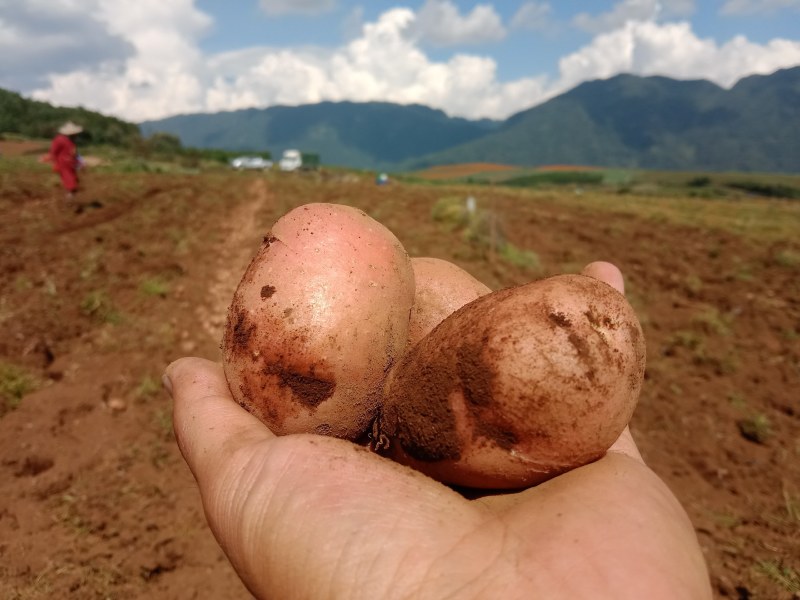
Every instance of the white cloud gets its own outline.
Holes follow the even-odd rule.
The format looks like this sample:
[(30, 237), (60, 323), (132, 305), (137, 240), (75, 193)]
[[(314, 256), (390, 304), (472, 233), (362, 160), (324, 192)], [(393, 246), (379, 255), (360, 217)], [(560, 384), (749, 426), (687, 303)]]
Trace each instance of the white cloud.
[(658, 16), (659, 8), (659, 0), (624, 0), (617, 4), (608, 12), (594, 16), (587, 13), (580, 13), (574, 17), (573, 24), (579, 28), (594, 33), (616, 30), (631, 21), (648, 21), (653, 20)]
[(336, 4), (334, 0), (260, 0), (259, 5), (264, 12), (271, 15), (296, 14), (314, 15), (324, 13), (334, 9)]
[(561, 59), (559, 63), (561, 77), (558, 87), (566, 89), (588, 79), (605, 78), (621, 73), (630, 73), (642, 75), (661, 75), (684, 79), (705, 78), (723, 86), (730, 86), (743, 76), (756, 73), (767, 74), (779, 69), (800, 64), (800, 42), (796, 41), (776, 39), (762, 45), (751, 42), (740, 35), (721, 45), (710, 39), (698, 39), (687, 22), (662, 24), (629, 21), (622, 28), (596, 37), (591, 43), (580, 50)]
[(408, 34), (422, 42), (438, 46), (451, 46), (477, 44), (502, 40), (507, 35), (501, 19), (491, 5), (480, 4), (475, 6), (471, 12), (462, 16), (454, 3), (448, 0), (427, 0), (408, 27)]
[(631, 21), (640, 22), (654, 21), (674, 17), (684, 17), (690, 15), (694, 10), (694, 0), (672, 0), (668, 2), (662, 2), (658, 0), (622, 0), (613, 6), (610, 11), (593, 16), (588, 13), (580, 13), (574, 17), (573, 23), (576, 27), (595, 34), (616, 30)]
[(106, 26), (93, 15), (94, 11), (76, 11), (68, 5), (42, 0), (29, 0), (25, 2), (0, 0), (0, 84), (14, 89), (29, 88), (44, 83), (47, 74), (70, 72), (76, 70), (119, 64), (134, 53), (134, 47), (122, 36), (109, 32)]
[(442, 109), (451, 114), (477, 118), (508, 114), (528, 107), (543, 94), (545, 82), (543, 78), (524, 79), (510, 83), (497, 82), (495, 62), (489, 58), (457, 54), (446, 62), (431, 61), (406, 34), (408, 26), (414, 21), (414, 13), (406, 9), (394, 9), (384, 13), (376, 22), (365, 24), (361, 36), (334, 52), (253, 50), (231, 53), (219, 57), (210, 65), (216, 70), (241, 69), (234, 79), (216, 78), (209, 93), (208, 109), (214, 110), (276, 104), (296, 104), (329, 100), (373, 101), (380, 100), (402, 103), (420, 103)]
[(52, 0), (50, 4), (82, 14), (89, 11), (103, 24), (110, 35), (122, 37), (134, 48), (134, 54), (126, 59), (122, 65), (102, 64), (96, 67), (48, 75), (49, 85), (40, 87), (31, 94), (36, 98), (62, 105), (80, 105), (132, 119), (196, 110), (202, 106), (204, 101), (205, 60), (197, 47), (197, 39), (210, 28), (212, 21), (208, 16), (195, 8), (192, 0), (138, 0), (134, 3), (115, 0), (84, 0), (80, 8), (69, 0)]
[(686, 17), (694, 13), (695, 9), (695, 0), (667, 0), (661, 3), (661, 15), (666, 18), (675, 17)]
[[(199, 41), (214, 24), (191, 0), (137, 0), (136, 4), (115, 0), (84, 0), (79, 10), (73, 0), (50, 0), (49, 7), (75, 16), (90, 6), (98, 39), (111, 40), (125, 50), (115, 60), (69, 64), (58, 72), (39, 66), (44, 82), (28, 89), (29, 95), (61, 105), (80, 105), (137, 122), (181, 113), (228, 110), (281, 104), (294, 105), (328, 100), (379, 101), (426, 104), (455, 116), (503, 118), (541, 102), (588, 79), (604, 78), (621, 73), (709, 79), (726, 86), (743, 76), (800, 64), (800, 41), (776, 40), (760, 45), (739, 36), (723, 44), (696, 36), (689, 24), (629, 20), (617, 28), (597, 36), (585, 46), (561, 59), (556, 78), (533, 75), (511, 81), (499, 81), (496, 62), (487, 56), (462, 53), (437, 61), (424, 52), (420, 39), (408, 33), (420, 16), (409, 9), (393, 9), (362, 25), (349, 41), (336, 48), (292, 47), (285, 48), (255, 47), (206, 56), (199, 50)], [(13, 50), (6, 21), (0, 22), (0, 43)], [(469, 22), (475, 10), (459, 22)], [(0, 69), (0, 86), (6, 71)]]
[(510, 24), (514, 28), (534, 31), (546, 29), (551, 26), (550, 17), (552, 9), (549, 3), (543, 2), (524, 2), (519, 8), (512, 18)]
[(771, 13), (785, 9), (791, 9), (800, 10), (800, 0), (727, 0), (720, 10), (721, 14), (734, 16), (755, 14), (758, 13)]

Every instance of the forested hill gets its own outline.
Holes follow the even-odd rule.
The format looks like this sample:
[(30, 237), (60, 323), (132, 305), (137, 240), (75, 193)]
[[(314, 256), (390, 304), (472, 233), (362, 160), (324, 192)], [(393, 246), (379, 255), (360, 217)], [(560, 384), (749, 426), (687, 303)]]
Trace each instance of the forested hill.
[(480, 138), (501, 123), (487, 120), (479, 121), (448, 117), (444, 112), (419, 105), (400, 105), (382, 102), (324, 102), (294, 107), (278, 106), (262, 109), (250, 109), (219, 113), (182, 115), (140, 124), (144, 135), (162, 131), (178, 136), (184, 145), (203, 148), (211, 147), (245, 151), (269, 150), (275, 156), (279, 156), (284, 149), (294, 148), (319, 154), (324, 163), (363, 168), (388, 168), (433, 152), (441, 151)]
[(498, 129), (477, 140), (419, 159), (413, 166), (460, 162), (487, 161), (525, 165), (569, 163), (600, 166), (675, 169), (800, 172), (800, 66), (765, 76), (752, 76), (741, 80), (729, 91), (706, 81), (680, 81), (662, 77), (641, 77), (626, 75), (585, 83), (543, 104), (512, 116)]
[(57, 107), (48, 103), (24, 98), (20, 94), (0, 88), (0, 133), (15, 133), (34, 138), (48, 138), (54, 135), (63, 123), (70, 120), (83, 126), (85, 130), (84, 137), (94, 143), (128, 147), (141, 139), (139, 127), (135, 124), (79, 107)]

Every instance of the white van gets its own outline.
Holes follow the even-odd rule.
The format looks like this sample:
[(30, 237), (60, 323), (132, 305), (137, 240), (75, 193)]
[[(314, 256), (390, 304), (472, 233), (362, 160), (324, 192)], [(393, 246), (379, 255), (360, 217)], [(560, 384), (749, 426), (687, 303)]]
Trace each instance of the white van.
[(294, 171), (298, 169), (302, 166), (302, 156), (299, 150), (292, 149), (283, 151), (283, 155), (279, 162), (280, 171)]

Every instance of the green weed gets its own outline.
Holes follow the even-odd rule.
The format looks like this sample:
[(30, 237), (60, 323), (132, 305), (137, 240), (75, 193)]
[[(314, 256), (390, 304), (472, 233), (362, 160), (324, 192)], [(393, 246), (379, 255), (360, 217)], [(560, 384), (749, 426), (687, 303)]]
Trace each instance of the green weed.
[(797, 268), (800, 264), (800, 252), (795, 251), (788, 249), (780, 251), (775, 255), (774, 261), (779, 266), (787, 268)]
[(691, 274), (686, 277), (684, 281), (684, 285), (687, 291), (692, 295), (698, 295), (702, 291), (703, 287), (703, 282), (700, 277), (695, 274)]
[(747, 408), (747, 404), (744, 397), (741, 393), (737, 392), (732, 392), (728, 394), (728, 400), (733, 407), (738, 410), (743, 410)]
[(19, 406), (22, 398), (27, 394), (35, 390), (38, 386), (38, 382), (35, 377), (22, 368), (12, 364), (0, 361), (0, 397), (3, 401), (6, 409), (12, 410)]
[(721, 314), (717, 308), (712, 306), (707, 306), (692, 319), (692, 324), (705, 333), (728, 336), (731, 332), (732, 318), (729, 314)]
[(469, 225), (470, 221), (470, 214), (466, 205), (466, 200), (460, 197), (447, 197), (439, 199), (435, 202), (431, 210), (431, 216), (433, 220), (445, 226), (449, 231), (453, 231)]
[(771, 560), (761, 561), (756, 565), (756, 571), (766, 576), (774, 582), (784, 588), (787, 592), (795, 594), (800, 593), (800, 575), (795, 569), (790, 566), (782, 564), (782, 562)]
[(527, 250), (522, 250), (509, 243), (505, 243), (500, 250), (500, 254), (503, 259), (514, 266), (533, 271), (537, 271), (541, 270), (541, 263), (538, 255), (534, 252)]
[(161, 391), (161, 381), (150, 375), (145, 375), (136, 388), (134, 392), (136, 398), (141, 399), (147, 399), (154, 396)]
[(139, 286), (139, 290), (146, 296), (157, 296), (163, 298), (167, 296), (170, 290), (170, 284), (160, 277), (149, 277), (142, 281)]
[(80, 304), (80, 310), (85, 316), (90, 317), (97, 321), (115, 324), (119, 324), (123, 319), (104, 290), (96, 290), (91, 292), (84, 297)]
[(762, 413), (759, 413), (749, 418), (740, 420), (737, 423), (741, 435), (747, 439), (756, 443), (763, 444), (773, 435), (771, 424), (767, 416)]

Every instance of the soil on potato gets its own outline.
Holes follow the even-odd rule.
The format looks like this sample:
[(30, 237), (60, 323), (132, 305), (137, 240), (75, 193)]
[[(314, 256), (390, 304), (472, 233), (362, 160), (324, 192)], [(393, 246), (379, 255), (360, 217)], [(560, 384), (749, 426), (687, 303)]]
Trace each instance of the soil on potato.
[[(578, 271), (584, 263), (600, 259), (617, 263), (626, 275), (628, 296), (641, 319), (648, 345), (647, 377), (631, 428), (649, 465), (673, 488), (694, 522), (719, 598), (791, 598), (800, 566), (800, 406), (800, 244), (789, 236), (764, 237), (676, 222), (565, 192), (524, 192), (496, 189), (403, 184), (376, 186), (373, 177), (323, 172), (299, 174), (157, 174), (86, 172), (78, 199), (67, 205), (50, 170), (32, 161), (0, 171), (0, 593), (0, 598), (249, 598), (207, 528), (195, 484), (173, 441), (170, 401), (159, 385), (164, 365), (184, 354), (218, 359), (222, 327), (235, 285), (273, 222), (291, 208), (311, 201), (354, 204), (392, 229), (412, 255), (450, 259), (496, 290), (552, 274)], [(482, 249), (452, 228), (431, 220), (432, 204), (453, 194), (473, 195), (501, 221), (503, 237), (539, 256), (540, 269), (507, 260), (489, 244)], [(796, 209), (771, 203), (779, 219), (798, 219)]]

